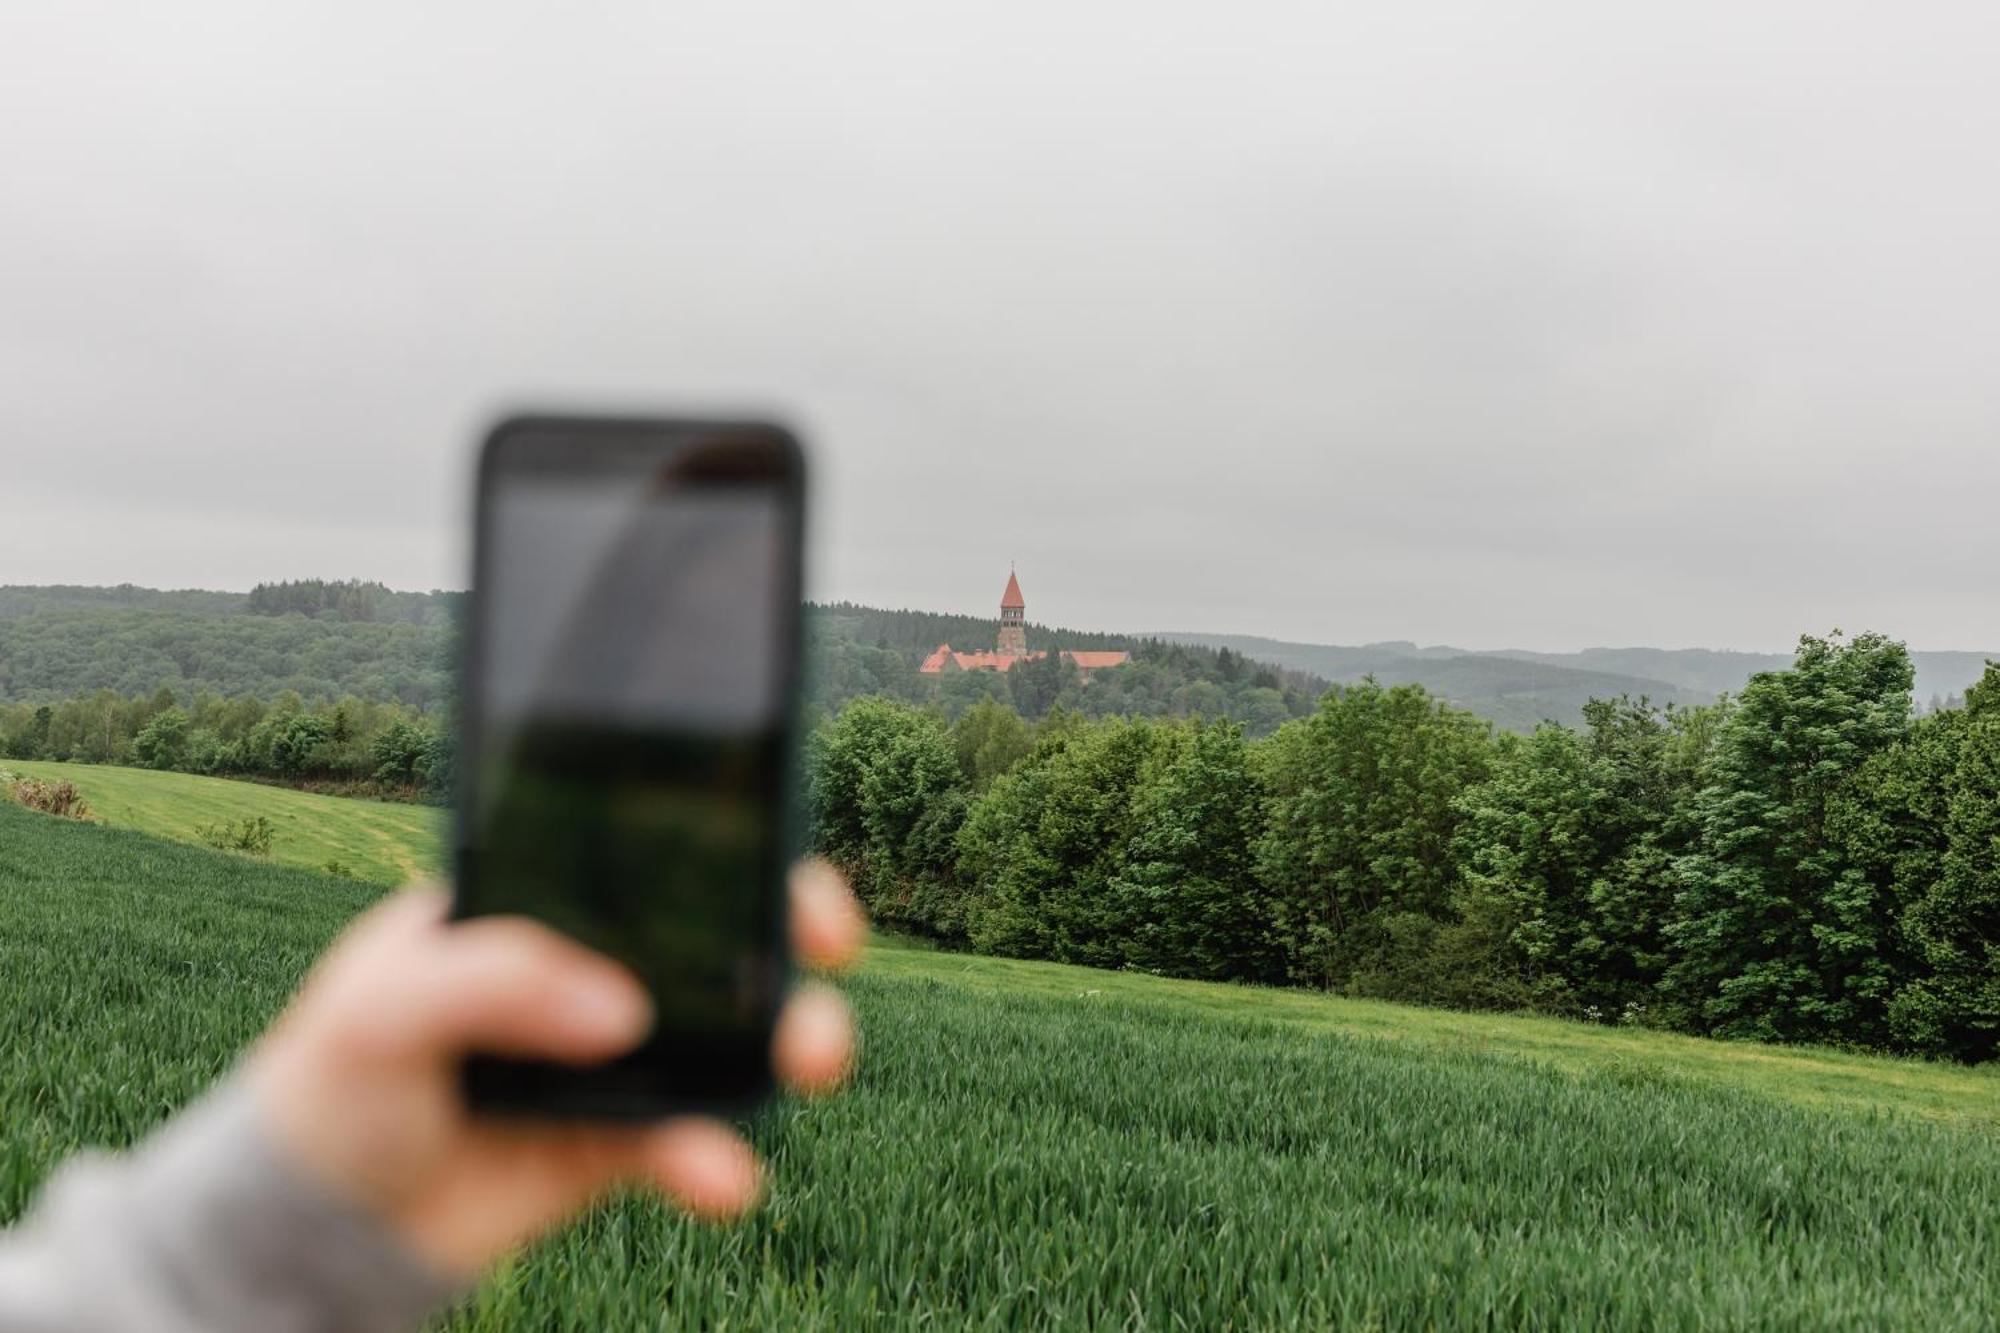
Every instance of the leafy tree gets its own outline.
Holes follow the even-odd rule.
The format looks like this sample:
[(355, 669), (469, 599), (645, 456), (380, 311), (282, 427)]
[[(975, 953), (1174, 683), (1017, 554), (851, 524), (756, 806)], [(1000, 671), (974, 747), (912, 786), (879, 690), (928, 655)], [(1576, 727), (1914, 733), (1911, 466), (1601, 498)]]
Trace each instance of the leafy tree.
[(986, 698), (973, 705), (952, 726), (952, 737), (958, 763), (967, 781), (975, 791), (984, 790), (996, 778), (1027, 757), (1034, 747), (1034, 731), (1011, 709), (994, 699)]
[(1074, 665), (1055, 651), (1016, 662), (1006, 674), (1013, 703), (1022, 716), (1037, 718), (1042, 717), (1065, 691), (1078, 683), (1078, 673)]
[(1139, 821), (1134, 802), (1181, 743), (1180, 729), (1144, 722), (1111, 721), (1083, 726), (1067, 724), (1044, 736), (1032, 757), (995, 781), (969, 814), (958, 838), (960, 878), (973, 897), (968, 916), (970, 941), (983, 951), (1102, 965), (1122, 963), (1130, 932), (1129, 901), (1113, 887), (1129, 861), (1127, 849)]
[(182, 768), (187, 761), (190, 738), (190, 724), (188, 714), (177, 706), (170, 705), (155, 714), (136, 734), (132, 743), (133, 756), (144, 766), (162, 769)]
[(277, 715), (258, 725), (263, 734), (256, 743), (266, 756), (270, 771), (280, 776), (295, 777), (326, 769), (327, 750), (332, 741), (333, 727), (329, 719), (307, 713), (291, 712)]
[(1682, 883), (1668, 937), (1678, 953), (1666, 983), (1692, 1026), (1719, 1034), (1774, 1040), (1810, 1040), (1884, 1030), (1887, 1003), (1900, 979), (1885, 935), (1894, 928), (1894, 905), (1881, 902), (1878, 883), (1846, 873), (1851, 866), (1828, 822), (1843, 787), (1866, 761), (1903, 737), (1910, 722), (1911, 663), (1902, 644), (1868, 633), (1850, 641), (1803, 637), (1792, 669), (1753, 676), (1719, 738), (1709, 784), (1693, 802), (1700, 846), (1676, 865)]
[(398, 718), (376, 736), (368, 748), (369, 761), (373, 766), (373, 776), (377, 781), (394, 786), (422, 786), (429, 765), (431, 736), (428, 730)]
[(1989, 664), (1983, 680), (1968, 691), (1963, 712), (1942, 712), (1924, 720), (1940, 743), (1925, 748), (1924, 761), (1912, 766), (1910, 800), (1921, 831), (1904, 841), (1915, 848), (1916, 865), (1903, 874), (1916, 884), (1903, 924), (1907, 939), (1922, 959), (1924, 974), (1906, 984), (1893, 999), (1890, 1020), (1899, 1042), (1922, 1050), (1966, 1060), (1992, 1059), (2000, 1042), (2000, 665)]
[(1330, 987), (1347, 981), (1366, 952), (1384, 943), (1386, 921), (1400, 912), (1440, 921), (1448, 915), (1457, 868), (1451, 852), (1461, 793), (1487, 776), (1494, 755), (1487, 723), (1428, 696), (1419, 685), (1384, 688), (1372, 680), (1327, 692), (1313, 717), (1285, 725), (1269, 740), (1263, 758), (1268, 817), (1257, 843), (1257, 869), (1273, 900), (1274, 924), (1293, 980)]
[(1119, 916), (1129, 924), (1125, 958), (1131, 965), (1167, 975), (1271, 981), (1283, 978), (1282, 962), (1270, 941), (1270, 912), (1254, 876), (1254, 843), (1261, 824), (1261, 795), (1242, 729), (1219, 721), (1197, 728), (1133, 798), (1133, 831), (1122, 868), (1112, 880), (1112, 892), (1123, 899)]
[(1577, 995), (1579, 979), (1596, 976), (1604, 949), (1592, 908), (1592, 896), (1617, 848), (1608, 824), (1612, 801), (1603, 767), (1590, 753), (1586, 741), (1567, 728), (1548, 723), (1539, 729), (1489, 781), (1469, 790), (1459, 803), (1463, 822), (1456, 836), (1456, 852), (1465, 872), (1457, 903), (1460, 914), (1477, 913), (1494, 926), (1495, 956), (1480, 961), (1495, 986), (1514, 981), (1521, 996), (1552, 1008), (1570, 1008), (1591, 1002), (1592, 995)]
[(846, 870), (876, 916), (922, 929), (953, 931), (962, 913), (949, 892), (958, 823), (964, 815), (963, 777), (949, 731), (935, 715), (880, 699), (854, 703), (812, 741), (808, 758), (810, 805), (816, 847)]

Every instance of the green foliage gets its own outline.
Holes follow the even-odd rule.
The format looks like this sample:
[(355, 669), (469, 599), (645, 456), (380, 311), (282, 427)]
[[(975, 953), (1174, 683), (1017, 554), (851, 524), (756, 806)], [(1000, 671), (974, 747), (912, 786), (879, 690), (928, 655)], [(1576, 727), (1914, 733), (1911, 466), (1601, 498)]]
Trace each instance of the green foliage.
[(1186, 740), (1185, 729), (1137, 720), (1063, 729), (1046, 736), (1030, 758), (995, 782), (969, 814), (958, 838), (959, 876), (971, 897), (969, 937), (980, 950), (1102, 965), (1124, 963), (1132, 934), (1134, 896), (1117, 892), (1116, 881), (1130, 863), (1129, 843), (1140, 825), (1139, 799)]
[(1129, 665), (1096, 673), (1089, 681), (1055, 654), (1019, 664), (1008, 672), (957, 672), (925, 677), (915, 669), (942, 642), (963, 649), (991, 647), (998, 623), (990, 618), (873, 609), (834, 603), (807, 607), (808, 706), (830, 714), (863, 697), (935, 704), (953, 721), (985, 700), (1009, 704), (1023, 719), (1038, 720), (1057, 708), (1088, 717), (1223, 718), (1240, 723), (1251, 737), (1264, 735), (1291, 718), (1308, 714), (1324, 680), (1250, 661), (1238, 653), (1147, 638), (1028, 626), (1030, 648), (1124, 650), (1134, 655)]
[(301, 783), (332, 784), (350, 792), (443, 800), (450, 793), (453, 741), (441, 722), (398, 705), (347, 697), (308, 706), (294, 694), (279, 695), (272, 703), (252, 698), (225, 699), (203, 692), (184, 708), (164, 689), (147, 696), (122, 697), (106, 690), (53, 705), (0, 705), (0, 743), (10, 757), (126, 764), (191, 773), (248, 775)]
[(1257, 847), (1258, 872), (1272, 897), (1274, 924), (1294, 980), (1324, 986), (1345, 985), (1367, 971), (1363, 961), (1374, 949), (1396, 946), (1391, 919), (1406, 914), (1437, 921), (1447, 915), (1458, 875), (1451, 844), (1460, 818), (1458, 801), (1466, 789), (1485, 778), (1495, 757), (1487, 723), (1432, 699), (1418, 686), (1383, 687), (1366, 680), (1358, 686), (1328, 691), (1314, 717), (1282, 727), (1263, 755), (1269, 817)]
[[(770, 1162), (768, 1202), (741, 1224), (706, 1226), (638, 1193), (613, 1199), (487, 1276), (441, 1324), (451, 1330), (598, 1328), (1567, 1327), (1979, 1329), (1990, 1325), (2000, 1288), (1989, 1254), (2000, 1184), (1991, 1074), (1811, 1051), (1773, 1053), (1528, 1019), (1438, 1015), (1374, 1002), (876, 947), (849, 988), (868, 1045), (852, 1092), (840, 1098), (779, 1104), (750, 1130)], [(284, 1003), (318, 950), (380, 891), (332, 877), (0, 809), (0, 1006), (12, 1025), (0, 1051), (0, 1218), (14, 1218), (59, 1162), (83, 1148), (129, 1145), (221, 1077)], [(410, 808), (353, 802), (382, 816)]]
[(227, 821), (197, 825), (195, 831), (201, 842), (215, 849), (240, 852), (257, 856), (270, 856), (275, 835), (275, 829), (268, 816), (258, 815), (238, 821)]
[(1133, 832), (1111, 888), (1127, 931), (1124, 958), (1129, 965), (1160, 974), (1215, 979), (1279, 980), (1284, 962), (1270, 934), (1271, 911), (1255, 879), (1254, 845), (1263, 820), (1262, 796), (1249, 749), (1238, 726), (1219, 722), (1200, 726), (1187, 735), (1133, 800)]
[(440, 870), (444, 864), (443, 812), (429, 805), (345, 799), (273, 785), (146, 769), (10, 760), (6, 766), (33, 780), (70, 783), (100, 822), (180, 842), (201, 844), (200, 825), (246, 825), (263, 819), (273, 831), (269, 859), (276, 864), (315, 870), (334, 860), (351, 870), (355, 878), (391, 887)]
[(1482, 959), (1460, 958), (1460, 969), (1478, 967), (1490, 987), (1486, 1002), (1511, 1001), (1564, 1012), (1640, 1020), (1652, 1003), (1667, 960), (1665, 929), (1674, 893), (1674, 860), (1691, 845), (1694, 829), (1684, 809), (1699, 785), (1724, 707), (1658, 710), (1646, 699), (1593, 700), (1584, 709), (1586, 732), (1548, 725), (1509, 750), (1492, 779), (1466, 794), (1455, 852), (1465, 874), (1458, 902), (1460, 918), (1485, 922), (1494, 951)]
[(133, 756), (138, 763), (147, 767), (172, 770), (186, 767), (190, 749), (190, 724), (187, 712), (176, 706), (168, 706), (155, 713), (134, 735), (132, 743)]
[[(1899, 644), (1866, 635), (1850, 643), (1805, 639), (1795, 668), (1758, 677), (1741, 699), (1690, 708), (1622, 697), (1588, 703), (1582, 731), (1550, 725), (1525, 738), (1502, 734), (1412, 685), (1329, 690), (1314, 715), (1252, 742), (1235, 725), (1092, 719), (1059, 703), (1034, 727), (992, 699), (976, 701), (948, 731), (934, 713), (882, 698), (850, 706), (813, 741), (818, 844), (849, 868), (886, 921), (987, 952), (1236, 981), (1269, 979), (1465, 1008), (1533, 1009), (1601, 1020), (1784, 1040), (1824, 1040), (1985, 1060), (2000, 1032), (2000, 675), (1970, 693), (1967, 706), (1910, 721), (1907, 660)], [(1217, 654), (1224, 676), (1254, 670)]]
[(1008, 771), (1031, 753), (1034, 745), (1034, 730), (1018, 714), (995, 699), (985, 697), (973, 705), (952, 726), (952, 741), (960, 769), (967, 783), (976, 791), (983, 791), (994, 779)]
[(288, 689), (308, 698), (355, 697), (429, 712), (446, 707), (453, 692), (454, 638), (448, 621), (375, 623), (287, 616), (61, 608), (0, 620), (0, 701), (52, 703), (103, 689), (121, 696), (149, 694), (164, 681), (183, 699), (200, 693), (271, 698)]
[(1902, 738), (1910, 726), (1911, 665), (1902, 644), (1866, 633), (1850, 642), (1803, 637), (1793, 669), (1754, 676), (1718, 739), (1708, 785), (1693, 802), (1700, 846), (1677, 867), (1683, 884), (1669, 933), (1678, 954), (1667, 983), (1695, 1027), (1723, 1035), (1782, 1040), (1847, 1039), (1871, 1042), (1886, 1038), (1887, 1005), (1900, 979), (1893, 929), (1903, 904), (1881, 899), (1880, 885), (1855, 874), (1832, 821), (1843, 786), (1861, 765)]
[(444, 624), (453, 613), (456, 594), (395, 592), (378, 582), (355, 580), (312, 580), (260, 583), (247, 596), (242, 609), (249, 614), (268, 616), (296, 615), (355, 623), (398, 621), (416, 624)]
[(871, 911), (882, 921), (949, 935), (962, 933), (962, 914), (951, 888), (952, 844), (965, 809), (964, 780), (949, 730), (937, 716), (882, 700), (863, 700), (853, 705), (814, 737), (808, 754), (809, 802), (818, 848), (844, 868)]
[(1992, 1059), (2000, 1042), (2000, 665), (1989, 664), (1985, 678), (1968, 692), (1964, 713), (1945, 713), (1924, 719), (1916, 729), (1921, 739), (1910, 744), (1909, 780), (1892, 807), (1913, 811), (1896, 845), (1904, 855), (1893, 863), (1900, 898), (1910, 903), (1903, 921), (1905, 936), (1924, 966), (1895, 996), (1890, 1018), (1902, 1045), (1970, 1060)]

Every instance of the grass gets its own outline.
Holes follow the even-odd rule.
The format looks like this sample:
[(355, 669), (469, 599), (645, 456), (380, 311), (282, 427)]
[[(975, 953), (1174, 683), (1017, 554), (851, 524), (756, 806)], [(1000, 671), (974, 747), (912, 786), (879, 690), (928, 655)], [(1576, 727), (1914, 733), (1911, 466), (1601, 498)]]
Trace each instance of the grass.
[(908, 941), (878, 940), (869, 965), (875, 974), (912, 979), (946, 978), (958, 989), (997, 996), (1069, 999), (1120, 1010), (1184, 1011), (1278, 1024), (1307, 1036), (1318, 1034), (1381, 1041), (1447, 1054), (1463, 1053), (1517, 1060), (1576, 1076), (1616, 1077), (1748, 1091), (1810, 1109), (1910, 1113), (1936, 1120), (2000, 1130), (2000, 1065), (1975, 1067), (1822, 1048), (1723, 1042), (1637, 1028), (1620, 1028), (1514, 1014), (1468, 1013), (1380, 1001), (1055, 966), (1022, 960), (940, 953)]
[(277, 864), (319, 870), (336, 861), (354, 878), (391, 887), (437, 870), (443, 865), (442, 812), (434, 807), (339, 798), (250, 782), (144, 769), (89, 764), (4, 760), (0, 770), (24, 776), (68, 778), (82, 793), (95, 817), (105, 823), (187, 843), (202, 844), (201, 826), (268, 818), (276, 829), (269, 858)]
[[(1820, 1052), (1773, 1051), (1533, 1020), (1485, 1018), (883, 946), (850, 983), (868, 1043), (856, 1088), (840, 1100), (778, 1106), (754, 1127), (773, 1164), (771, 1200), (755, 1218), (725, 1229), (696, 1228), (641, 1198), (611, 1202), (496, 1273), (444, 1326), (457, 1330), (827, 1327), (1989, 1328), (2000, 1305), (2000, 1136), (1991, 1129), (1992, 1077), (1973, 1071)], [(308, 958), (375, 890), (356, 884), (0, 805), (0, 1201), (10, 1216), (57, 1158), (83, 1143), (126, 1143), (217, 1075), (281, 1002)]]

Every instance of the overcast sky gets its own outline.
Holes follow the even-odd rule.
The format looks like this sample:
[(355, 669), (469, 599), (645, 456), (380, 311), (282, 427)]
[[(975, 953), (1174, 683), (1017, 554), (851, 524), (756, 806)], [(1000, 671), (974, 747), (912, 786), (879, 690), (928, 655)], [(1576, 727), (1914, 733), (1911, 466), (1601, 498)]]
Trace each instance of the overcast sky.
[(1224, 630), (1339, 643), (1399, 638), (1477, 646), (1787, 646), (1801, 630), (1882, 628), (1920, 647), (2000, 648), (2000, 7), (1662, 2), (1642, 21), (1609, 4), (954, 4), (424, 6), (39, 6), (0, 28), (0, 579), (244, 588), (267, 577), (364, 576), (402, 587), (462, 586), (469, 442), (506, 404), (775, 408), (817, 447), (813, 593), (881, 605), (989, 611), (1016, 561), (1033, 618), (1087, 628)]

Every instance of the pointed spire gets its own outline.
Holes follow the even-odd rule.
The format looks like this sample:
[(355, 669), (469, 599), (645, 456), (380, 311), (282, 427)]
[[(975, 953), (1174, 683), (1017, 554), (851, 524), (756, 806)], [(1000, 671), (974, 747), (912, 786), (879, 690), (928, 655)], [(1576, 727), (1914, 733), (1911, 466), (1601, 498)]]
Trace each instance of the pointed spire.
[(1003, 610), (1008, 609), (1025, 608), (1025, 601), (1015, 575), (1010, 565), (1010, 572), (1008, 582), (1000, 605)]

